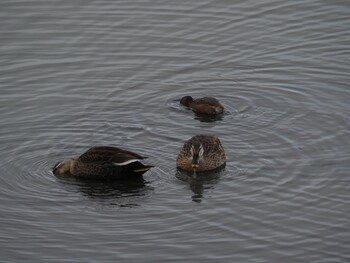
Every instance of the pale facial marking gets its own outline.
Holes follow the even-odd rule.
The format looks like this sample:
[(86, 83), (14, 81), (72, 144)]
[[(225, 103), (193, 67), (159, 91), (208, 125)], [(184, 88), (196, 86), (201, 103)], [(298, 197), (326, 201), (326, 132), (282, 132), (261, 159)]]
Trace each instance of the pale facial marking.
[(194, 147), (195, 146), (191, 145), (190, 152), (191, 156), (193, 156), (195, 151)]
[(202, 145), (202, 143), (199, 148), (199, 154), (200, 158), (202, 158), (204, 153), (204, 149)]
[(61, 162), (57, 164), (55, 168), (55, 169), (59, 168), (62, 164), (62, 162)]

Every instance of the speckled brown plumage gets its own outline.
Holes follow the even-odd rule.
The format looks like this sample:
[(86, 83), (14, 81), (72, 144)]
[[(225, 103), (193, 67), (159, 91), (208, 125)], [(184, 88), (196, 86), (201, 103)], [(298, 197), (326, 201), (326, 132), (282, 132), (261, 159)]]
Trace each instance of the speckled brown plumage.
[(195, 112), (200, 114), (213, 115), (219, 114), (223, 113), (224, 109), (223, 105), (215, 98), (213, 97), (207, 97), (199, 98), (194, 100), (191, 96), (186, 96), (182, 98), (181, 97), (180, 104), (181, 104), (192, 109)]
[(209, 171), (217, 169), (224, 166), (226, 162), (226, 157), (224, 149), (220, 141), (216, 136), (208, 135), (197, 135), (186, 141), (179, 153), (176, 162), (177, 168), (187, 171), (194, 171), (193, 164), (193, 150), (191, 151), (192, 146), (197, 145), (202, 145), (203, 149), (203, 155), (201, 159), (198, 164), (196, 171), (201, 172)]
[(53, 173), (57, 175), (67, 174), (78, 177), (101, 179), (119, 179), (127, 177), (140, 176), (154, 166), (144, 165), (139, 161), (145, 159), (140, 155), (133, 152), (115, 147), (107, 146), (100, 146), (91, 148), (77, 158), (64, 159), (64, 160), (56, 164), (53, 169)]

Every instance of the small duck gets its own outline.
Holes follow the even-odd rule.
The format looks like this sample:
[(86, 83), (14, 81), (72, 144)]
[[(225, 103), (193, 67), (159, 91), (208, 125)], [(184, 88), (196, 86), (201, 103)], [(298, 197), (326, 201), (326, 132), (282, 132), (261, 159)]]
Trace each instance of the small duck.
[(192, 109), (195, 113), (210, 115), (214, 115), (223, 113), (224, 109), (223, 105), (215, 98), (213, 97), (207, 97), (199, 98), (195, 100), (190, 96), (185, 96), (181, 98), (180, 103), (181, 104)]
[(204, 172), (218, 169), (223, 167), (226, 163), (226, 157), (224, 149), (220, 141), (216, 136), (208, 135), (197, 135), (186, 141), (178, 155), (176, 162), (177, 168), (186, 171), (200, 172)]
[(133, 152), (115, 147), (107, 146), (99, 146), (91, 148), (77, 158), (71, 158), (65, 159), (57, 163), (53, 168), (53, 173), (56, 175), (61, 175), (68, 174), (75, 177), (99, 179), (116, 179), (131, 178), (136, 176), (140, 176), (155, 166), (148, 165), (144, 165), (139, 161), (145, 159), (142, 156)]

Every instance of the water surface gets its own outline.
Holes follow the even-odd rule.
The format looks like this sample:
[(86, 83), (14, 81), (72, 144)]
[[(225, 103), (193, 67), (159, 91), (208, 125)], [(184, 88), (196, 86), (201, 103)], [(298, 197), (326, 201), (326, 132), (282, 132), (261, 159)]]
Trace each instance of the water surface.
[[(286, 262), (350, 262), (350, 207), (349, 186), (350, 152), (349, 147), (350, 77), (350, 3), (346, 1), (298, 1), (288, 2), (280, 0), (248, 1), (103, 1), (27, 1), (2, 1), (0, 15), (0, 127), (0, 258), (5, 262)], [(51, 172), (52, 166), (62, 158), (78, 155), (94, 145), (115, 145), (149, 156), (146, 162), (156, 166), (136, 182), (108, 183), (56, 178)], [(217, 173), (196, 179), (180, 176), (176, 170), (175, 159), (184, 141), (199, 133), (216, 134), (222, 142), (228, 159), (225, 169)], [(225, 114), (217, 119), (203, 119), (178, 104), (178, 100), (184, 95), (217, 97), (226, 108)]]

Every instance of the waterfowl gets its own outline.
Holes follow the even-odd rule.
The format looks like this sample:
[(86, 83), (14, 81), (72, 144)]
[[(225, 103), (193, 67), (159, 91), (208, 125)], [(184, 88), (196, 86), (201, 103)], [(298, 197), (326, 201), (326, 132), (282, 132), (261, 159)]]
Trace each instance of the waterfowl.
[(223, 113), (224, 109), (223, 105), (215, 98), (213, 97), (207, 97), (199, 98), (194, 100), (191, 96), (185, 96), (181, 98), (180, 103), (181, 104), (192, 109), (195, 112), (201, 114), (212, 115), (219, 114)]
[(148, 165), (144, 165), (139, 161), (145, 158), (138, 154), (133, 152), (115, 147), (107, 146), (99, 146), (91, 148), (77, 158), (71, 158), (65, 159), (57, 163), (53, 168), (53, 173), (56, 175), (68, 174), (75, 177), (101, 179), (114, 179), (131, 178), (136, 176), (140, 176), (154, 166)]
[(186, 171), (200, 172), (204, 172), (208, 171), (215, 170), (222, 167), (226, 164), (226, 157), (224, 149), (220, 141), (216, 136), (208, 135), (197, 135), (186, 141), (179, 153), (176, 162), (177, 168)]

